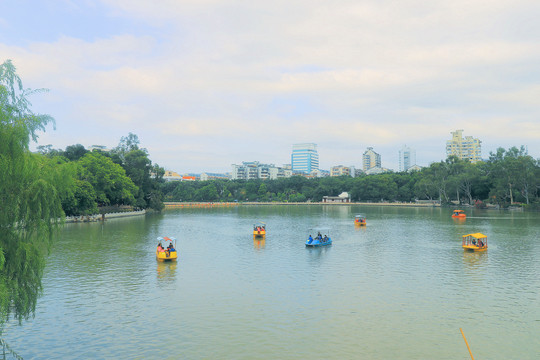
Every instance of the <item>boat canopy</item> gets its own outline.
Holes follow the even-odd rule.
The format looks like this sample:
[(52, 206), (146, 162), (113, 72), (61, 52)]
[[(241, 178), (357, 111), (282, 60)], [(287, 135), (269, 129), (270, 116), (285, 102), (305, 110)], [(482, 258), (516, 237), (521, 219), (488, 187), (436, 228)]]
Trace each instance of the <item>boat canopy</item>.
[(172, 237), (158, 237), (157, 240), (160, 241), (176, 241), (176, 238)]
[(265, 229), (266, 227), (266, 223), (262, 222), (256, 222), (253, 226), (254, 230), (256, 230), (258, 228)]
[(354, 217), (357, 218), (366, 218), (366, 216), (362, 214), (358, 214)]
[(327, 227), (316, 227), (312, 228), (309, 228), (308, 231), (309, 234), (315, 234), (315, 235), (320, 232), (323, 235), (327, 234), (326, 235), (330, 236), (331, 230), (331, 228)]
[(473, 233), (471, 234), (463, 235), (463, 237), (467, 237), (469, 236), (473, 237), (477, 239), (480, 239), (487, 238), (487, 236), (481, 233)]

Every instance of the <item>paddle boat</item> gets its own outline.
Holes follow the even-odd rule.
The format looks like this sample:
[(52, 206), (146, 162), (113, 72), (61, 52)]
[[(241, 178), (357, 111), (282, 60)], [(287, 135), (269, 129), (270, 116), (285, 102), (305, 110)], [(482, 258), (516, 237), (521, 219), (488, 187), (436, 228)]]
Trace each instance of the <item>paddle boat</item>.
[(482, 251), (486, 251), (488, 247), (488, 241), (487, 236), (481, 233), (474, 233), (472, 234), (463, 235), (462, 246), (464, 250), (478, 252)]
[(173, 237), (157, 237), (158, 243), (156, 251), (156, 257), (158, 261), (177, 261), (176, 239)]
[(354, 221), (355, 225), (360, 226), (366, 226), (366, 219), (365, 215), (359, 214), (355, 216), (355, 220)]
[(464, 211), (462, 210), (454, 210), (452, 214), (452, 218), (462, 218), (462, 219), (466, 218), (466, 215)]
[[(317, 228), (312, 230), (315, 230), (311, 232), (310, 233), (305, 243), (306, 247), (312, 247), (327, 246), (332, 244), (332, 242), (331, 238), (329, 234), (330, 232), (328, 228), (321, 228), (319, 229)], [(312, 236), (312, 234), (315, 234), (315, 237)]]
[(256, 237), (265, 237), (266, 233), (266, 224), (261, 222), (259, 223), (254, 224), (253, 229), (253, 236)]

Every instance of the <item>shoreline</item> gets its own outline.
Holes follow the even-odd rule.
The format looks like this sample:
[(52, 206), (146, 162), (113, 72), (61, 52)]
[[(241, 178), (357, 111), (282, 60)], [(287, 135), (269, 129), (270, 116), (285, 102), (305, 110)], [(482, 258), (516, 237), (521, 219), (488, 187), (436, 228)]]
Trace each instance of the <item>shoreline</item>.
[(220, 207), (235, 206), (260, 206), (277, 205), (281, 206), (285, 205), (304, 206), (349, 206), (353, 205), (370, 206), (387, 206), (410, 207), (441, 207), (441, 205), (437, 203), (399, 203), (395, 202), (389, 203), (378, 203), (356, 202), (345, 202), (347, 203), (339, 202), (232, 202), (223, 203), (217, 202), (164, 202), (165, 209), (184, 208)]
[(137, 216), (145, 215), (148, 212), (144, 209), (139, 211), (134, 211), (113, 213), (97, 214), (90, 215), (72, 216), (65, 216), (65, 223), (93, 222), (104, 221), (108, 219), (117, 218)]

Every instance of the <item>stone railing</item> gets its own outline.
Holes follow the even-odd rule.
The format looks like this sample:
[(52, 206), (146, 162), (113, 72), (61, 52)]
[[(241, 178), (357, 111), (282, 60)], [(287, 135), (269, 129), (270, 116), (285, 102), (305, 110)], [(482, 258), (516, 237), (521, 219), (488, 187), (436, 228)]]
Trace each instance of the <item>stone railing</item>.
[(92, 215), (74, 216), (68, 216), (64, 219), (66, 223), (85, 222), (94, 222), (114, 218), (126, 217), (142, 215), (147, 214), (145, 209), (139, 211), (119, 212), (114, 213), (96, 214)]

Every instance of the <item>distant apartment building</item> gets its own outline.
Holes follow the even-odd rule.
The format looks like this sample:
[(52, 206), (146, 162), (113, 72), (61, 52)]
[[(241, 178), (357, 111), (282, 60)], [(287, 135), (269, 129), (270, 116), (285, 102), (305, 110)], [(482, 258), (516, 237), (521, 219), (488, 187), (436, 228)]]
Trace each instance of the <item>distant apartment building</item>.
[(330, 176), (332, 177), (345, 176), (350, 176), (354, 177), (355, 175), (355, 168), (351, 166), (347, 167), (348, 166), (339, 165), (331, 168), (330, 172)]
[(446, 141), (446, 151), (447, 157), (453, 155), (457, 156), (458, 158), (463, 160), (468, 159), (471, 163), (475, 163), (481, 160), (481, 141), (478, 139), (471, 136), (467, 136), (463, 139), (463, 130), (458, 130), (451, 132), (453, 139)]
[(291, 177), (293, 173), (291, 169), (290, 168), (288, 169), (284, 167), (270, 167), (269, 170), (270, 179), (272, 180), (280, 178), (286, 178)]
[(205, 172), (200, 174), (200, 181), (217, 180), (227, 180), (229, 179), (229, 175), (228, 174), (214, 173), (209, 173)]
[(368, 147), (366, 151), (363, 154), (363, 168), (364, 172), (366, 172), (371, 169), (374, 168), (381, 168), (381, 157), (378, 153), (374, 152), (372, 147)]
[(308, 174), (306, 174), (300, 173), (304, 176), (310, 178), (319, 178), (326, 177), (330, 176), (330, 171), (326, 170), (316, 169), (317, 170), (313, 170)]
[(191, 174), (186, 174), (182, 175), (182, 181), (196, 181), (200, 180), (200, 175), (198, 174), (193, 174), (189, 173)]
[(416, 164), (416, 153), (415, 149), (408, 147), (405, 144), (399, 151), (399, 171), (402, 172), (407, 171)]
[(180, 181), (182, 180), (182, 176), (175, 172), (167, 170), (166, 169), (163, 178), (163, 180), (168, 181)]
[(231, 179), (234, 180), (242, 179), (244, 180), (261, 179), (265, 180), (270, 178), (270, 180), (292, 176), (292, 170), (278, 167), (272, 164), (262, 164), (257, 161), (251, 162), (244, 162), (240, 165), (233, 164), (232, 166)]
[(258, 178), (258, 169), (259, 163), (255, 161), (256, 162), (244, 162), (240, 165), (232, 164), (231, 180), (249, 180)]
[(302, 172), (308, 174), (315, 170), (319, 170), (319, 156), (317, 150), (317, 145), (314, 143), (304, 143), (300, 144), (293, 144), (293, 148), (291, 158), (291, 163), (293, 172)]

